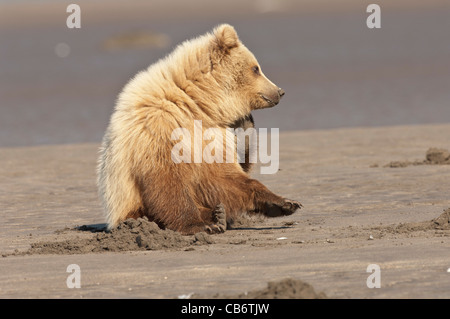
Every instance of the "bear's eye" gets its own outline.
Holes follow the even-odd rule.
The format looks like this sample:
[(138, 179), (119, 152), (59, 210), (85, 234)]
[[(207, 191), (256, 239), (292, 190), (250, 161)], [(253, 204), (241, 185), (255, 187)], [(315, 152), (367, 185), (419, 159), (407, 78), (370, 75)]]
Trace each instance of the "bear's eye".
[(261, 74), (260, 73), (260, 70), (258, 66), (254, 66), (253, 68), (252, 66), (252, 71), (257, 75)]

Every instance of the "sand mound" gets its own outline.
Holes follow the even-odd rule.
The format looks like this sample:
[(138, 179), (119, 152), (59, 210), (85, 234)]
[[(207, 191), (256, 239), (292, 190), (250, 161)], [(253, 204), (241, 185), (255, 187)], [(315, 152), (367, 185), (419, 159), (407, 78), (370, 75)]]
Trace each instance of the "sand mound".
[(408, 234), (414, 232), (420, 231), (441, 230), (445, 231), (450, 230), (450, 208), (448, 208), (438, 217), (430, 221), (419, 222), (405, 223), (401, 223), (397, 225), (383, 226), (379, 226), (371, 228), (371, 230), (380, 231), (380, 234), (383, 235), (383, 233), (400, 234)]
[(449, 208), (445, 210), (444, 211), (438, 218), (434, 219), (429, 223), (431, 224), (430, 227), (432, 227), (434, 229), (446, 230), (450, 230), (450, 208)]
[(148, 221), (145, 217), (137, 219), (129, 219), (123, 222), (116, 228), (109, 231), (93, 228), (86, 225), (79, 227), (77, 231), (90, 231), (95, 233), (94, 238), (90, 239), (82, 238), (73, 238), (60, 241), (44, 242), (33, 243), (30, 249), (23, 254), (77, 254), (107, 252), (114, 252), (169, 249), (178, 248), (183, 248), (195, 245), (209, 244), (213, 243), (212, 237), (205, 233), (198, 233), (193, 236), (184, 236), (177, 232), (169, 230), (161, 230), (156, 223)]
[(397, 168), (400, 167), (405, 167), (413, 165), (450, 165), (450, 152), (445, 149), (434, 148), (430, 148), (426, 153), (424, 160), (418, 161), (420, 160), (412, 161), (393, 161), (383, 166), (385, 167)]
[(328, 297), (323, 292), (317, 293), (311, 285), (300, 280), (289, 278), (280, 280), (269, 282), (266, 288), (251, 291), (235, 295), (226, 295), (216, 294), (211, 297), (207, 297), (193, 296), (192, 299), (199, 298), (231, 299), (324, 299)]
[(393, 231), (397, 233), (406, 233), (414, 231), (440, 230), (450, 230), (450, 208), (448, 208), (438, 217), (430, 221), (419, 222), (415, 223), (402, 223), (397, 226), (393, 228)]
[(227, 223), (227, 229), (242, 229), (254, 227), (254, 226), (259, 225), (266, 219), (266, 217), (262, 215), (252, 215), (242, 214), (244, 215), (237, 216), (231, 223)]
[(236, 296), (236, 298), (245, 299), (323, 299), (327, 296), (322, 292), (316, 293), (313, 287), (309, 284), (302, 281), (288, 278), (279, 281), (269, 282), (267, 287), (263, 289), (251, 291), (240, 295)]

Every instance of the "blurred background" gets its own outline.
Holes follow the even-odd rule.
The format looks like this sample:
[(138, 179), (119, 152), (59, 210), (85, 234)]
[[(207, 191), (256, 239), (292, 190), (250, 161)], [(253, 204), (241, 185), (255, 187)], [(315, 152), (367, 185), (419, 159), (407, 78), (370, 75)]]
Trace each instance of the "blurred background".
[[(450, 123), (450, 1), (384, 0), (308, 0), (241, 0), (213, 1), (209, 0), (101, 1), (75, 1), (81, 7), (81, 29), (70, 29), (66, 27), (67, 6), (74, 1), (51, 0), (34, 1), (0, 0), (0, 147), (27, 146), (45, 144), (100, 142), (106, 128), (118, 94), (131, 77), (170, 52), (182, 41), (205, 33), (218, 24), (226, 22), (234, 25), (242, 41), (255, 55), (267, 77), (287, 92), (278, 107), (253, 112), (258, 127), (278, 127), (281, 131), (324, 129), (344, 127)], [(366, 24), (367, 7), (371, 2), (381, 6), (381, 29), (369, 29)]]

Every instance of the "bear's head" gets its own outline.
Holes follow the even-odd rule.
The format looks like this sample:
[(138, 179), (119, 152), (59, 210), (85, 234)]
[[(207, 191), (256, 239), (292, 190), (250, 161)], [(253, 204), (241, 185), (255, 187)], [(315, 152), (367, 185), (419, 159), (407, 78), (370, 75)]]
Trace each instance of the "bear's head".
[(273, 83), (264, 75), (258, 62), (255, 57), (245, 45), (240, 40), (234, 28), (230, 25), (226, 24), (222, 24), (214, 29), (211, 39), (210, 47), (211, 73), (222, 82), (222, 85), (232, 94), (237, 94), (250, 107), (249, 111), (263, 108), (272, 107), (278, 104), (281, 98), (285, 93), (283, 90)]

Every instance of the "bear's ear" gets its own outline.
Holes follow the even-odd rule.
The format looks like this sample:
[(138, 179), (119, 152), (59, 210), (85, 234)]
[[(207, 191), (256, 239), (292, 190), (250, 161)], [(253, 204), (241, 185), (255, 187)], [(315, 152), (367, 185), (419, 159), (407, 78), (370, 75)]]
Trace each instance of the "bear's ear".
[(219, 51), (221, 51), (226, 54), (233, 48), (237, 47), (239, 44), (239, 39), (234, 27), (228, 24), (223, 24), (216, 27), (213, 32), (214, 36), (214, 43)]

